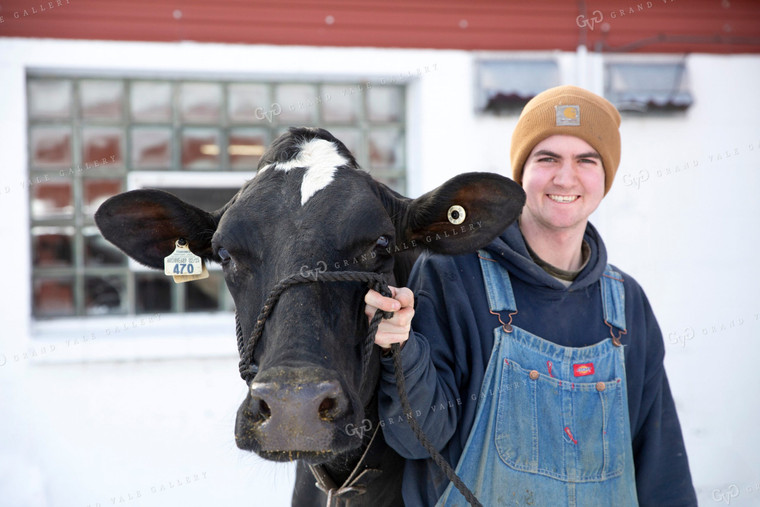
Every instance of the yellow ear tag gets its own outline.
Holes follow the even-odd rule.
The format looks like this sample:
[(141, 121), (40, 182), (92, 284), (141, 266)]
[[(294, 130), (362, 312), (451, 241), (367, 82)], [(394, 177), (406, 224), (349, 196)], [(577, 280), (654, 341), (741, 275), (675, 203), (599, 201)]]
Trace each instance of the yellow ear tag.
[(164, 271), (165, 275), (173, 277), (175, 283), (180, 283), (207, 278), (209, 274), (202, 259), (191, 252), (187, 243), (184, 239), (179, 239), (175, 244), (175, 250), (168, 256), (164, 258)]

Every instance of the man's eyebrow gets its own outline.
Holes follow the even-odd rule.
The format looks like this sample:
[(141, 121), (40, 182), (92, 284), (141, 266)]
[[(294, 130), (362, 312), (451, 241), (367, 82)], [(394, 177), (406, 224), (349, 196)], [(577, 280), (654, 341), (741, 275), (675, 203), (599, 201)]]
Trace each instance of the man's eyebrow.
[(593, 152), (589, 152), (580, 154), (575, 157), (577, 158), (595, 158), (601, 160), (601, 158), (600, 154), (594, 151)]
[(550, 151), (550, 150), (543, 149), (533, 153), (532, 157), (547, 156), (549, 156), (555, 158), (560, 158), (562, 157), (558, 154)]

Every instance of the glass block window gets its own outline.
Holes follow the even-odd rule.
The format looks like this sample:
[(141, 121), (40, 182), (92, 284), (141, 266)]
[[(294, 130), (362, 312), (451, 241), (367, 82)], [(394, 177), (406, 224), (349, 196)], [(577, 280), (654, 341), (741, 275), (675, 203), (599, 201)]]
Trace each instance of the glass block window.
[[(251, 177), (266, 147), (290, 126), (317, 126), (326, 128), (347, 145), (364, 169), (399, 192), (406, 191), (405, 88), (362, 82), (290, 82), (125, 78), (30, 73), (27, 77), (28, 155), (33, 317), (39, 319), (167, 312), (229, 311), (233, 306), (219, 269), (211, 265), (209, 279), (178, 285), (161, 273), (140, 266), (102, 238), (92, 216), (102, 202), (110, 196), (141, 186), (158, 186), (208, 211), (225, 204), (240, 186), (230, 184), (230, 176)], [(145, 177), (156, 184), (143, 185)]]

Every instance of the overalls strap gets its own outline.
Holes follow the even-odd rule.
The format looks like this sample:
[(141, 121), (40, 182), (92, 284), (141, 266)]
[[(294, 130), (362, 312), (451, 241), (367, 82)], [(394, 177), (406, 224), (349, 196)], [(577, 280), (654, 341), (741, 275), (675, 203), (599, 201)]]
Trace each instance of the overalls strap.
[[(490, 253), (484, 250), (479, 250), (478, 255), (485, 284), (490, 310), (494, 312), (508, 312), (512, 313), (518, 311), (508, 271), (500, 266)], [(620, 330), (620, 334), (626, 334), (625, 307), (625, 290), (622, 276), (612, 265), (607, 265), (605, 270), (600, 280), (604, 320), (607, 324)]]
[(478, 255), (484, 280), (491, 312), (516, 312), (517, 308), (509, 275), (507, 270), (500, 267), (498, 263), (491, 254), (484, 250), (479, 250)]
[(601, 291), (604, 317), (607, 324), (615, 327), (621, 331), (621, 334), (626, 334), (625, 307), (625, 296), (624, 281), (621, 274), (610, 265), (607, 266), (601, 278)]

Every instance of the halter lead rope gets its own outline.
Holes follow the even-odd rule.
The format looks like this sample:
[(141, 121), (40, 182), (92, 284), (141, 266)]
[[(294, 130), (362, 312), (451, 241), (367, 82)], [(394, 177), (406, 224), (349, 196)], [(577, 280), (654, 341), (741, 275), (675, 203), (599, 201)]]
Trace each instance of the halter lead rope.
[[(238, 347), (241, 357), (239, 368), (241, 377), (249, 384), (259, 369), (253, 362), (254, 350), (263, 333), (265, 323), (283, 292), (294, 285), (319, 282), (363, 282), (368, 283), (370, 287), (386, 297), (391, 297), (391, 292), (382, 274), (374, 272), (359, 272), (355, 271), (333, 272), (328, 271), (309, 275), (297, 273), (285, 278), (276, 284), (265, 301), (258, 316), (253, 330), (247, 343), (243, 342), (242, 328), (236, 313), (236, 328)], [(390, 318), (393, 314), (378, 310), (373, 317), (369, 325), (368, 334), (363, 350), (363, 360), (362, 379), (367, 369), (378, 325), (383, 318)]]
[[(242, 378), (249, 384), (259, 369), (253, 361), (255, 347), (262, 334), (265, 323), (283, 292), (293, 285), (320, 282), (367, 282), (370, 287), (386, 297), (391, 297), (391, 292), (383, 274), (374, 272), (343, 271), (339, 272), (325, 271), (310, 275), (297, 273), (285, 278), (275, 285), (266, 300), (258, 316), (253, 330), (247, 343), (243, 343), (242, 327), (236, 314), (236, 328), (238, 348), (241, 356), (239, 370)], [(440, 467), (448, 478), (472, 506), (483, 507), (475, 496), (457, 475), (450, 465), (431, 443), (413, 416), (406, 418), (413, 432), (422, 445), (429, 453), (434, 462)], [(401, 347), (397, 342), (390, 346), (393, 353), (394, 370), (397, 388), (404, 413), (413, 414), (407, 395), (401, 359)], [(362, 378), (364, 378), (368, 367), (375, 336), (380, 322), (383, 318), (391, 318), (393, 314), (378, 309), (370, 321), (363, 349)], [(328, 493), (328, 506), (331, 502)]]

